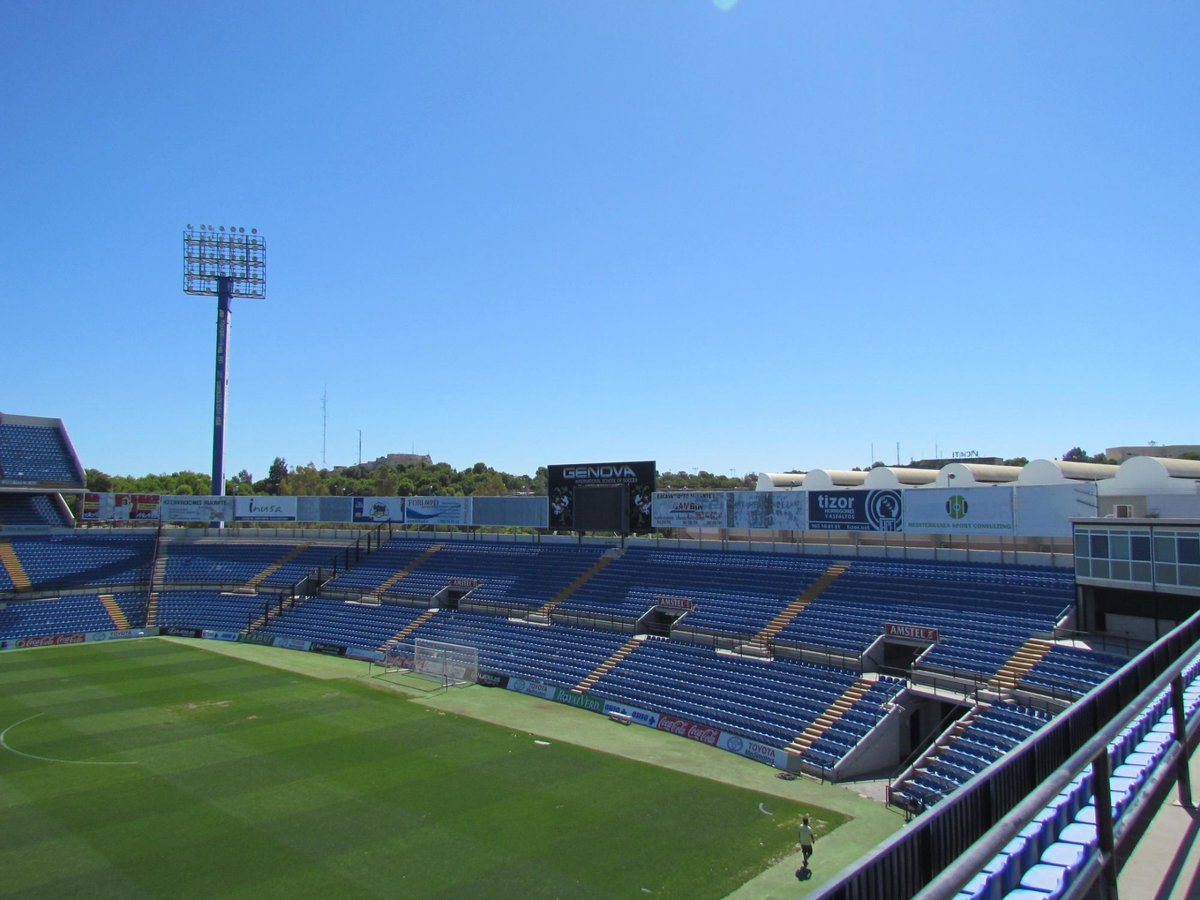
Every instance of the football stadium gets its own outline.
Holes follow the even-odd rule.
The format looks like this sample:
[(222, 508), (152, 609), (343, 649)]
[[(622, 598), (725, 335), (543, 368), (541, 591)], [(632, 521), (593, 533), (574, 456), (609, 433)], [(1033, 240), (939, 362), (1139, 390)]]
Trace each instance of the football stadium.
[[(333, 891), (427, 897), (1115, 897), (1135, 870), (1150, 871), (1161, 897), (1189, 880), (1189, 835), (1156, 832), (1163, 815), (1193, 808), (1189, 767), (1200, 729), (1200, 463), (1138, 454), (1113, 466), (1038, 460), (1020, 468), (964, 459), (933, 467), (759, 475), (757, 491), (658, 491), (653, 460), (548, 465), (547, 495), (374, 497), (132, 495), (91, 491), (63, 421), (0, 413), (0, 794), (4, 819), (3, 894), (118, 896), (309, 896)], [(796, 841), (804, 815), (817, 835), (811, 864)]]

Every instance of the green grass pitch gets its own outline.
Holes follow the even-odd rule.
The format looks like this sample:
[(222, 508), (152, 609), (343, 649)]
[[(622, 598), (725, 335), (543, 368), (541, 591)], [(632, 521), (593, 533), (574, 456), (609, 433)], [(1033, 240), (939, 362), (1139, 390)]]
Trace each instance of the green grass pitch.
[[(558, 742), (540, 746), (530, 734), (438, 711), (352, 679), (319, 680), (165, 641), (137, 641), (0, 653), (0, 896), (247, 897), (366, 896), (473, 898), (723, 897), (793, 848), (801, 807), (789, 801)], [(830, 829), (843, 820), (830, 813)]]

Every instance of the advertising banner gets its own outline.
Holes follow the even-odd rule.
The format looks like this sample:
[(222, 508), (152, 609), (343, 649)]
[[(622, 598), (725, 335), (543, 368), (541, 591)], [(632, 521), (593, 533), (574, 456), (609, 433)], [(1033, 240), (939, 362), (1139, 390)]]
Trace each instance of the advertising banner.
[(781, 749), (739, 735), (722, 731), (717, 744), (720, 748), (781, 769), (787, 769), (787, 754)]
[(311, 641), (285, 637), (275, 637), (273, 641), (273, 645), (278, 648), (307, 651), (311, 645)]
[(764, 530), (772, 528), (774, 501), (773, 492), (761, 491), (738, 491), (730, 493), (730, 527), (740, 530), (753, 529)]
[(731, 501), (730, 527), (739, 530), (751, 529), (781, 531), (802, 531), (807, 527), (807, 495), (801, 491), (736, 491), (730, 493)]
[(477, 678), (477, 683), (486, 687), (491, 687), (504, 688), (508, 685), (509, 676), (497, 673), (480, 671)]
[(470, 498), (453, 496), (411, 497), (405, 500), (403, 515), (406, 523), (412, 525), (471, 525)]
[(836, 490), (806, 492), (808, 499), (808, 529), (813, 530), (863, 531), (891, 532), (903, 530), (904, 518), (900, 491), (895, 490)]
[(675, 610), (692, 611), (696, 609), (696, 604), (693, 599), (686, 597), (671, 595), (660, 595), (655, 597), (655, 603), (657, 608), (665, 610)]
[(654, 528), (728, 528), (728, 492), (657, 492), (653, 495), (652, 520)]
[(265, 497), (255, 496), (247, 497), (235, 496), (235, 518), (239, 521), (265, 522), (270, 521), (297, 521), (297, 497)]
[(950, 534), (955, 533), (1003, 535), (1014, 534), (1013, 509), (1013, 487), (1007, 486), (977, 487), (958, 489), (925, 488), (907, 491), (905, 497), (905, 531), (915, 534)]
[(402, 497), (353, 497), (353, 521), (357, 523), (404, 523), (404, 501)]
[(1057, 485), (1023, 486), (1015, 493), (1015, 504), (1016, 534), (1020, 536), (1049, 536), (1066, 537), (1072, 534), (1071, 519), (1098, 517), (1098, 487), (1094, 482)]
[(587, 694), (578, 694), (564, 688), (556, 688), (553, 699), (557, 702), (595, 712), (601, 712), (604, 705), (603, 701)]
[(92, 642), (118, 640), (157, 635), (159, 632), (157, 628), (140, 628), (125, 630), (114, 630), (98, 632), (90, 632), (86, 634), (86, 642)]
[(234, 513), (233, 497), (165, 495), (160, 498), (160, 517), (163, 521), (174, 522), (194, 522), (203, 523), (233, 521)]
[(384, 652), (377, 649), (350, 647), (346, 649), (346, 657), (357, 660), (373, 662), (382, 662), (384, 656)]
[(602, 712), (607, 715), (617, 715), (626, 717), (633, 722), (652, 728), (656, 728), (659, 718), (658, 713), (612, 701), (606, 701), (603, 706)]
[(202, 634), (201, 630), (196, 628), (189, 628), (174, 626), (161, 626), (158, 630), (160, 635), (167, 636), (194, 638), (200, 638)]
[(712, 726), (697, 723), (677, 717), (668, 715), (660, 715), (656, 725), (657, 729), (715, 746), (721, 734), (720, 730)]
[(205, 639), (210, 640), (217, 640), (235, 642), (239, 637), (239, 633), (235, 631), (204, 629), (201, 636)]
[(346, 649), (343, 645), (321, 642), (312, 642), (308, 648), (310, 651), (327, 655), (341, 656), (346, 654)]
[(136, 520), (154, 520), (159, 518), (159, 496), (147, 494), (103, 493), (84, 493), (82, 516), (85, 521)]
[(19, 638), (10, 641), (10, 646), (16, 648), (26, 648), (85, 643), (87, 634), (82, 633), (58, 634), (56, 635)]
[(768, 522), (768, 528), (777, 531), (796, 531), (805, 530), (808, 524), (807, 511), (807, 495), (800, 491), (783, 491), (781, 492), (766, 492), (771, 498), (771, 507)]
[(928, 643), (936, 643), (940, 641), (940, 632), (936, 627), (917, 626), (895, 623), (885, 623), (884, 628), (885, 636)]
[(510, 678), (506, 689), (546, 699), (553, 699), (556, 688), (542, 683), (520, 678)]

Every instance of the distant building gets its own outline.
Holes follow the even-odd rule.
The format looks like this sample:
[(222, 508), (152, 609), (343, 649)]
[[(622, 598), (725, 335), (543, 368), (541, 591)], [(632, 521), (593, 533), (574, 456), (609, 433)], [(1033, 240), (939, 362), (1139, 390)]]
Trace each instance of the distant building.
[[(427, 454), (423, 455), (415, 454), (392, 453), (378, 458), (372, 461), (362, 463), (362, 468), (368, 471), (372, 471), (380, 466), (385, 465), (392, 467), (415, 465), (432, 465), (433, 461), (431, 456)], [(352, 467), (348, 466), (337, 466), (332, 470), (336, 473)]]
[(982, 465), (1003, 465), (1004, 459), (997, 457), (985, 457), (977, 454), (966, 453), (959, 455), (955, 455), (949, 458), (938, 458), (914, 460), (907, 464), (909, 468), (939, 470), (952, 463), (968, 463)]
[(1108, 448), (1105, 452), (1107, 457), (1115, 462), (1119, 463), (1133, 456), (1146, 456), (1160, 458), (1170, 458), (1177, 459), (1188, 453), (1200, 455), (1200, 445), (1151, 445), (1149, 446), (1127, 446)]

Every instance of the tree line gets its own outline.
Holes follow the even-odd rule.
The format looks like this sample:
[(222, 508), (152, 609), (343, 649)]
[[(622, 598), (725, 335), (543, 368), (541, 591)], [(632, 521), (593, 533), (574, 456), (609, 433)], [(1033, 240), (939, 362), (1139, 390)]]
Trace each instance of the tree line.
[[(547, 467), (539, 467), (534, 475), (514, 474), (498, 471), (482, 462), (458, 471), (446, 462), (342, 467), (321, 470), (313, 464), (290, 466), (284, 457), (276, 457), (268, 468), (266, 477), (257, 480), (252, 473), (244, 469), (226, 481), (226, 495), (297, 496), (468, 496), (547, 495)], [(207, 474), (191, 471), (135, 476), (111, 475), (96, 469), (85, 469), (87, 491), (99, 492), (178, 495), (210, 495), (212, 478)], [(755, 488), (756, 475), (724, 476), (702, 471), (658, 472), (658, 490), (734, 490)]]

